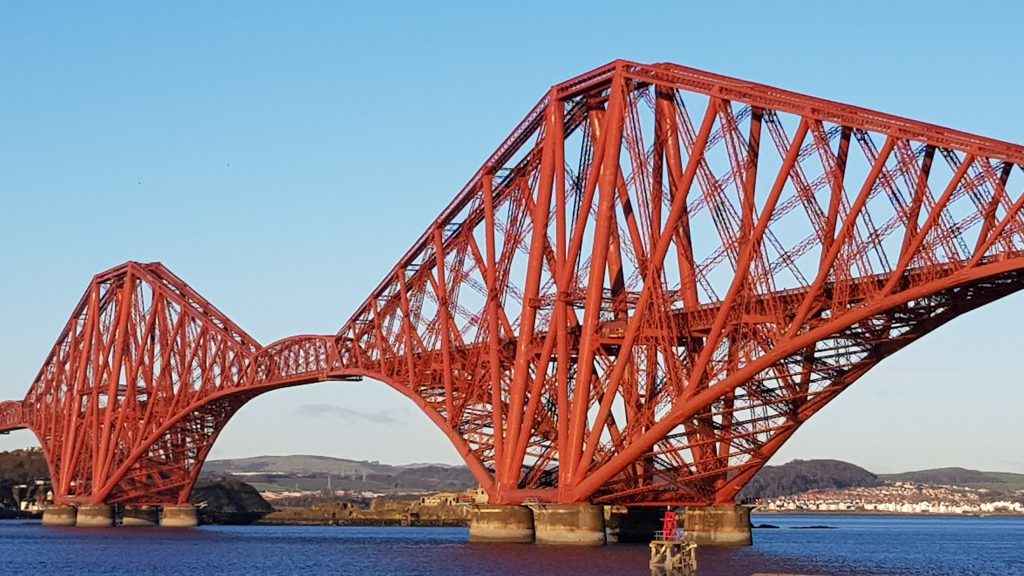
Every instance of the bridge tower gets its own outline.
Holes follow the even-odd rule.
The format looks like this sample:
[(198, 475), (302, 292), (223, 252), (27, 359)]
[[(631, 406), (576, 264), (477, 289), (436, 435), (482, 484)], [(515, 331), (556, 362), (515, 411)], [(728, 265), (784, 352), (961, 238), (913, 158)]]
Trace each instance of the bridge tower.
[[(295, 336), (262, 347), (173, 274), (158, 264), (128, 264), (96, 277), (23, 402), (0, 405), (0, 427), (31, 427), (41, 439), (62, 504), (184, 504), (217, 432), (246, 400), (272, 389), (328, 380), (371, 377), (406, 395), (448, 436), (496, 507), (531, 504), (530, 531), (545, 532), (547, 519), (592, 518), (588, 506), (689, 506), (687, 517), (724, 518), (717, 527), (736, 525), (736, 494), (800, 426), (880, 361), (954, 318), (1024, 288), (1024, 147), (677, 65), (617, 61), (550, 88), (334, 336)], [(512, 531), (527, 530), (519, 510)]]

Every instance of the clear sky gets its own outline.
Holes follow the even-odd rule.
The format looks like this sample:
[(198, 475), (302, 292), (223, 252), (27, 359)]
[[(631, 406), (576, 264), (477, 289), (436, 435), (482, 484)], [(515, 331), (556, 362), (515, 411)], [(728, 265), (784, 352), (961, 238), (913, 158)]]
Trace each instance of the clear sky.
[[(92, 275), (127, 260), (162, 261), (264, 344), (297, 333), (334, 333), (550, 85), (620, 57), (645, 62), (670, 61), (1023, 143), (1024, 110), (1021, 106), (1024, 2), (665, 2), (365, 2), (20, 2), (0, 0), (0, 399), (21, 399)], [(955, 465), (1024, 472), (1024, 377), (1019, 364), (1024, 344), (1024, 297), (1016, 295), (967, 315), (889, 359), (804, 426), (775, 459), (838, 457), (880, 472)], [(414, 406), (381, 383), (325, 383), (274, 392), (253, 400), (232, 420), (214, 448), (214, 457), (310, 453), (390, 462), (460, 461), (454, 449)], [(0, 450), (37, 444), (30, 432), (0, 437)]]

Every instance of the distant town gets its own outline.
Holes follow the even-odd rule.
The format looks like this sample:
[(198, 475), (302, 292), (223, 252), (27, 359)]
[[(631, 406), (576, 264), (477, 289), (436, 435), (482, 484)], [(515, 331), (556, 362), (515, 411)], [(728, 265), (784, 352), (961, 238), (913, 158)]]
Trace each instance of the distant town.
[[(465, 467), (433, 464), (392, 465), (319, 456), (262, 456), (264, 457), (207, 461), (192, 499), (206, 514), (205, 521), (218, 523), (323, 524), (352, 525), (462, 525), (468, 520), (468, 505), (487, 503), (487, 495)], [(879, 476), (846, 462), (830, 460), (793, 461), (784, 465), (765, 467), (740, 495), (744, 502), (765, 513), (825, 512), (830, 513), (976, 515), (1024, 515), (1024, 475), (950, 468)], [(0, 453), (0, 517), (36, 516), (53, 500), (44, 459), (37, 449)]]
[(865, 512), (909, 514), (953, 514), (972, 515), (995, 514), (1024, 514), (1024, 504), (1019, 500), (1007, 499), (986, 489), (977, 489), (961, 486), (922, 485), (911, 482), (896, 482), (876, 487), (860, 487), (841, 489), (819, 489), (788, 496), (782, 496), (759, 502), (759, 510), (771, 512), (799, 512), (806, 511), (829, 512)]
[[(888, 477), (880, 477), (852, 464), (827, 460), (797, 461), (779, 466), (766, 467), (751, 484), (752, 488), (769, 497), (747, 494), (747, 501), (765, 512), (810, 512), (902, 514), (1024, 514), (1024, 475), (953, 469), (914, 472)], [(262, 496), (277, 509), (306, 505), (325, 498), (350, 502), (349, 507), (404, 509), (415, 513), (422, 507), (427, 515), (438, 513), (430, 507), (486, 502), (486, 493), (473, 487), (473, 479), (460, 467), (386, 467), (375, 462), (367, 463), (331, 459), (320, 461), (311, 458), (292, 456), (220, 461), (210, 467), (211, 472), (243, 479), (258, 487)]]

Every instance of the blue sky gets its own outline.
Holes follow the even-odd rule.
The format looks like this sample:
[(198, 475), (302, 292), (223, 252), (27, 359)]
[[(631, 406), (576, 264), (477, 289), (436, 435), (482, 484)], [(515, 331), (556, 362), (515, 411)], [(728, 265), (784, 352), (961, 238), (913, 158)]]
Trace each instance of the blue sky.
[[(0, 398), (22, 398), (92, 274), (127, 260), (162, 261), (264, 344), (297, 333), (334, 333), (550, 85), (620, 57), (645, 62), (671, 61), (1017, 142), (1024, 142), (1024, 108), (1020, 107), (1023, 4), (1005, 2), (851, 3), (725, 3), (480, 2), (287, 2), (64, 3), (0, 1)], [(807, 424), (774, 460), (821, 457), (846, 459), (880, 472), (953, 465), (1024, 472), (1024, 381), (1017, 362), (1024, 343), (1024, 298), (1017, 295), (961, 318), (885, 362)], [(454, 449), (413, 405), (380, 383), (319, 384), (274, 392), (254, 400), (234, 418), (214, 448), (215, 458), (274, 453), (314, 453), (391, 462), (459, 461)], [(30, 433), (0, 437), (0, 449), (36, 444)]]

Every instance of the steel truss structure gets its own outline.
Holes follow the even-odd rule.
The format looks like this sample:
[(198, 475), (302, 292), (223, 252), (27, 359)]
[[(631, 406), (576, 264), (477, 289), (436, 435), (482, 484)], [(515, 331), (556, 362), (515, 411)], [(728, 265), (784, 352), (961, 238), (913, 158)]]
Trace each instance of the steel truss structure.
[(644, 65), (619, 61), (552, 87), (335, 335), (291, 337), (263, 347), (162, 265), (129, 263), (96, 276), (23, 401), (0, 403), (0, 430), (30, 428), (37, 434), (50, 465), (58, 503), (184, 503), (219, 431), (244, 402), (268, 390), (313, 382), (366, 377), (385, 382), (412, 400), (447, 434), (494, 503), (583, 502), (651, 505), (728, 503), (800, 425), (880, 361), (956, 316), (1024, 288), (1024, 147), (671, 64)]

